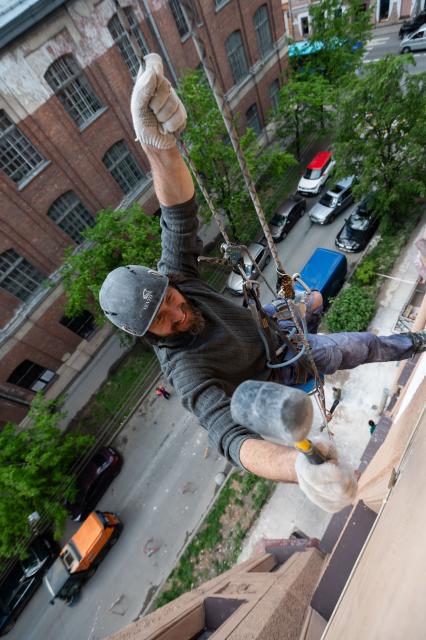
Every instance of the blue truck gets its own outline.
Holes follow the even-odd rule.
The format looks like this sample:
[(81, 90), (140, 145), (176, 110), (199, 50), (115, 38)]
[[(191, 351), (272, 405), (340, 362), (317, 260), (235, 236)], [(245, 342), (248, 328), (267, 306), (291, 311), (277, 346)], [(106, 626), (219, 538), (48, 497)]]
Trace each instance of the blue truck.
[[(344, 282), (347, 272), (347, 260), (345, 255), (335, 251), (323, 248), (317, 248), (304, 266), (300, 273), (300, 277), (310, 289), (314, 289), (320, 291), (324, 300), (324, 307), (327, 307), (331, 299), (338, 293)], [(296, 283), (295, 287), (296, 291), (303, 291), (301, 285)]]

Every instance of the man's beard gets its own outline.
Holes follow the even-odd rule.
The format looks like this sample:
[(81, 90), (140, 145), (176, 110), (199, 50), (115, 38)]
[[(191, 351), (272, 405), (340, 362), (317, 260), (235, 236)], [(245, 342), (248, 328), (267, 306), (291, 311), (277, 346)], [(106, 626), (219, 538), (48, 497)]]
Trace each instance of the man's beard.
[[(205, 327), (205, 320), (200, 310), (192, 305), (188, 302), (184, 302), (180, 307), (182, 311), (191, 315), (191, 323), (187, 330), (185, 331), (193, 335), (200, 335), (203, 331)], [(178, 329), (175, 333), (179, 333)]]

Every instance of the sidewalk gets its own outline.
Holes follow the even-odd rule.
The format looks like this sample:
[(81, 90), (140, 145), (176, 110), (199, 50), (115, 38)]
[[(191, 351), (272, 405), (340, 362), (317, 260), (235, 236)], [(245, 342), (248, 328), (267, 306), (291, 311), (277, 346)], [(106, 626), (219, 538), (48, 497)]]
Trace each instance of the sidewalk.
[[(340, 371), (326, 379), (325, 388), (327, 407), (332, 404), (332, 386), (339, 386), (342, 390), (342, 400), (335, 412), (330, 426), (334, 434), (334, 440), (338, 449), (355, 469), (360, 462), (361, 456), (370, 438), (368, 420), (372, 419), (377, 422), (384, 399), (385, 390), (390, 388), (394, 382), (399, 363), (391, 362), (365, 365), (350, 371)], [(262, 511), (256, 523), (246, 538), (238, 563), (245, 561), (252, 555), (256, 544), (263, 538), (276, 539), (288, 538), (296, 528), (309, 537), (321, 538), (332, 516), (316, 507), (306, 498), (297, 485), (279, 484)], [(400, 256), (391, 274), (394, 279), (386, 279), (382, 288), (377, 312), (370, 325), (370, 330), (377, 334), (388, 334), (392, 333), (399, 314), (411, 291), (414, 283), (418, 277), (414, 264), (415, 249), (414, 242), (426, 220), (426, 214), (413, 234), (407, 247)], [(314, 420), (313, 435), (317, 435), (320, 423), (320, 416), (317, 410)]]

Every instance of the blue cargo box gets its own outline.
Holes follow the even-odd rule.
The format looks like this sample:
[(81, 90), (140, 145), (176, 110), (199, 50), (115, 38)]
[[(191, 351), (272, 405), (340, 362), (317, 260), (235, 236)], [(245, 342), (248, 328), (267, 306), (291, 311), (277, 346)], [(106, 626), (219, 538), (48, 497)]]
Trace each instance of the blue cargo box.
[[(329, 303), (330, 299), (336, 295), (344, 283), (347, 271), (347, 261), (346, 256), (338, 252), (323, 248), (317, 248), (305, 265), (300, 273), (301, 279), (307, 284), (309, 288), (318, 290), (323, 295), (325, 306)], [(295, 289), (299, 291), (303, 290), (300, 284), (296, 284)]]

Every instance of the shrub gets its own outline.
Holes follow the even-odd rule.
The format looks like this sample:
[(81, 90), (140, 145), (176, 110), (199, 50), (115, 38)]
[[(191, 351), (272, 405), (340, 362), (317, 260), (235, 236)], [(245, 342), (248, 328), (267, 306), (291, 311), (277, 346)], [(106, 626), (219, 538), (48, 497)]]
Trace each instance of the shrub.
[(332, 332), (353, 331), (365, 331), (375, 312), (375, 300), (360, 287), (356, 285), (352, 285), (342, 291), (335, 300), (331, 308), (326, 317), (327, 328)]
[(366, 257), (358, 267), (354, 274), (354, 278), (356, 282), (362, 285), (369, 285), (373, 283), (376, 278), (377, 266), (376, 261), (370, 257)]

